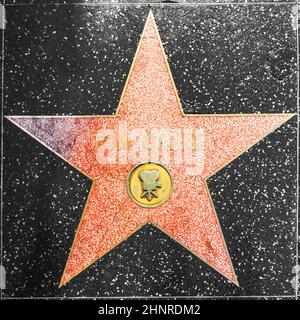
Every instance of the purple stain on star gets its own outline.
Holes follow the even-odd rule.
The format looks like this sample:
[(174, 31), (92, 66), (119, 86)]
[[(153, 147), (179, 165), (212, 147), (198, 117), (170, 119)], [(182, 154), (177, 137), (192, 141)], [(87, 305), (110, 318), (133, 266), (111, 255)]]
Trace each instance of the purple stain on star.
[(71, 157), (76, 136), (76, 118), (34, 118), (36, 117), (28, 118), (21, 118), (14, 118), (10, 120), (17, 124), (39, 140), (59, 154), (63, 156), (65, 159), (69, 159)]

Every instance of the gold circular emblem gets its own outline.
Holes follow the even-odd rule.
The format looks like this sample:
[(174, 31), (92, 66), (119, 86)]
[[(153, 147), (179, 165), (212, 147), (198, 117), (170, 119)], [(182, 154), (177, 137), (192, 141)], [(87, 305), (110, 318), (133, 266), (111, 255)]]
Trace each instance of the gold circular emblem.
[(127, 191), (132, 200), (141, 206), (146, 207), (156, 207), (166, 202), (172, 193), (173, 187), (173, 180), (171, 174), (167, 168), (161, 164), (152, 162), (137, 164), (130, 172), (127, 178)]

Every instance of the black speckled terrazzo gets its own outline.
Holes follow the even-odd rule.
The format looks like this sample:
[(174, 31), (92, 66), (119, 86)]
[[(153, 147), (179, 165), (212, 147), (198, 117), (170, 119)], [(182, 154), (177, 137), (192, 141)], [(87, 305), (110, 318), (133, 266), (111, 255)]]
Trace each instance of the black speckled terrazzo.
[[(296, 295), (291, 283), (294, 276), (292, 269), (296, 263), (296, 149), (297, 123), (294, 117), (210, 179), (208, 183), (232, 261), (239, 279), (240, 287), (233, 285), (218, 273), (153, 226), (148, 225), (58, 290), (58, 285), (89, 190), (91, 182), (43, 146), (4, 118), (4, 206), (3, 235), (4, 263), (7, 273), (7, 282), (3, 297), (80, 297), (131, 296), (174, 296), (292, 298)], [(6, 6), (7, 26), (5, 33), (4, 80), (4, 115), (109, 114), (115, 112), (149, 9), (147, 5), (115, 5), (90, 6), (74, 5), (52, 6)], [(187, 113), (280, 113), (297, 111), (296, 45), (295, 4), (276, 4), (237, 5), (191, 6), (151, 5), (183, 106)], [(5, 3), (21, 3), (12, 0)]]
[(5, 4), (42, 4), (47, 3), (70, 4), (76, 3), (89, 4), (126, 4), (128, 3), (133, 4), (148, 3), (155, 4), (157, 3), (167, 5), (189, 4), (206, 3), (227, 3), (227, 2), (231, 3), (264, 2), (268, 3), (269, 2), (296, 2), (291, 0), (280, 0), (282, 1), (274, 0), (267, 0), (263, 1), (259, 0), (252, 0), (248, 1), (244, 0), (197, 0), (199, 1), (193, 0), (153, 0), (149, 1), (145, 0), (41, 0), (5, 0)]
[[(10, 67), (5, 69), (5, 114), (110, 114), (115, 111), (149, 8), (145, 6), (78, 6), (15, 6), (7, 8), (8, 25), (6, 35), (6, 43), (15, 44), (7, 46), (5, 64)], [(154, 7), (155, 16), (174, 77), (185, 111), (189, 113), (294, 112), (296, 107), (296, 72), (295, 9), (293, 5), (232, 5), (228, 6), (208, 6)], [(289, 51), (288, 61), (283, 66), (281, 62), (286, 58), (271, 59), (277, 51), (283, 48)], [(287, 64), (290, 71), (283, 73), (283, 79), (274, 76), (274, 70), (285, 68)]]

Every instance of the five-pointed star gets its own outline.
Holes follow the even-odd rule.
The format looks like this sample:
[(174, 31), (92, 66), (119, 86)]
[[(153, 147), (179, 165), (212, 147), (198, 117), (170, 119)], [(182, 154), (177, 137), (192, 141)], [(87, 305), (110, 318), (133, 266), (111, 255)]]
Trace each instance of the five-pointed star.
[[(238, 286), (237, 280), (206, 183), (207, 178), (232, 161), (272, 131), (291, 118), (292, 114), (214, 115), (188, 115), (183, 112), (152, 13), (150, 12), (115, 116), (13, 116), (7, 117), (14, 123), (94, 181), (61, 279), (60, 287), (119, 244), (147, 223), (152, 223)], [(191, 176), (186, 173), (184, 162), (180, 164), (171, 161), (168, 166), (174, 180), (174, 188), (172, 196), (161, 206), (153, 208), (144, 208), (135, 203), (126, 193), (126, 179), (134, 163), (101, 164), (96, 160), (95, 137), (100, 129), (108, 129), (116, 131), (120, 123), (126, 121), (128, 129), (137, 128), (166, 128), (170, 129), (181, 128), (202, 128), (205, 136), (204, 155), (204, 166), (201, 175)]]

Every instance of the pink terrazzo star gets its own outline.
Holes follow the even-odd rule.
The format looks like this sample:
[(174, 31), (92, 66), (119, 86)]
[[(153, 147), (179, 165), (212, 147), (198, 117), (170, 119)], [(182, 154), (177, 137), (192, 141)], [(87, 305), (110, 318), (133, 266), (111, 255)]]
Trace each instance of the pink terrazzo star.
[[(59, 117), (11, 116), (10, 120), (94, 181), (61, 279), (60, 286), (65, 284), (95, 261), (103, 256), (147, 223), (152, 223), (238, 286), (238, 281), (222, 234), (206, 182), (207, 178), (229, 163), (293, 116), (289, 114), (239, 115), (184, 115), (163, 49), (153, 16), (150, 11), (136, 55), (115, 116), (63, 116)], [(129, 172), (136, 163), (128, 161), (116, 161), (116, 163), (99, 163), (96, 156), (95, 139), (99, 130), (110, 130), (117, 133), (120, 124), (126, 122), (128, 132), (136, 127), (148, 130), (157, 128), (176, 129), (202, 129), (204, 134), (203, 167), (200, 174), (193, 175), (187, 174), (185, 161), (172, 161), (172, 153), (168, 167), (174, 179), (174, 188), (172, 196), (163, 205), (153, 208), (144, 208), (133, 202), (126, 192), (126, 180)], [(116, 148), (116, 159), (120, 159), (120, 149)], [(164, 165), (161, 154), (160, 162)]]

